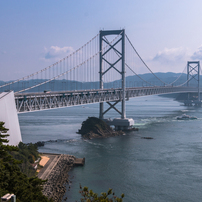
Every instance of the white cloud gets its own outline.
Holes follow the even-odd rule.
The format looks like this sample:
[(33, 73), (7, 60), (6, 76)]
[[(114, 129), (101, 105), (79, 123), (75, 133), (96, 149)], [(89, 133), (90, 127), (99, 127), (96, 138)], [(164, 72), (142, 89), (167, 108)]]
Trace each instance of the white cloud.
[(65, 46), (67, 47), (61, 47), (63, 48), (56, 46), (52, 46), (48, 49), (49, 48), (45, 48), (45, 59), (50, 59), (54, 58), (54, 59), (58, 58), (56, 59), (60, 59), (65, 56), (66, 56), (74, 51), (75, 50), (71, 47)]
[(162, 51), (159, 51), (156, 55), (152, 60), (155, 61), (165, 64), (163, 63), (176, 63), (181, 62), (186, 60), (188, 56), (188, 50), (185, 48), (180, 47), (178, 48), (172, 48), (170, 49), (166, 48)]
[(155, 72), (181, 72), (184, 70), (185, 72), (185, 66), (187, 65), (187, 61), (189, 61), (191, 56), (190, 49), (182, 47), (177, 47), (173, 48), (166, 48), (158, 52), (154, 57), (150, 57), (147, 61), (148, 66)]
[(195, 51), (191, 57), (192, 60), (202, 60), (202, 45), (196, 50), (198, 51)]

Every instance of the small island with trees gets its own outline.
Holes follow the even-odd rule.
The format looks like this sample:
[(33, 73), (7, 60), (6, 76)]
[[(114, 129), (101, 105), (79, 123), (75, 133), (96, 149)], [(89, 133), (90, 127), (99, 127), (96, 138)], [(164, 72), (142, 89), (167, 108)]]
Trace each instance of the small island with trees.
[(122, 135), (125, 133), (122, 131), (115, 131), (104, 121), (98, 118), (94, 117), (88, 117), (86, 121), (83, 121), (81, 128), (77, 133), (83, 135), (81, 136), (85, 139), (104, 138), (111, 137)]

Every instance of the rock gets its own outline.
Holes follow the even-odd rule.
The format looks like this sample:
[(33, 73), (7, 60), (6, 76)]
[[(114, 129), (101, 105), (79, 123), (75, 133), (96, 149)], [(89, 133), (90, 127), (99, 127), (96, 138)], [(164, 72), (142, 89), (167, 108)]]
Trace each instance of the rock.
[(141, 139), (154, 139), (151, 137), (141, 137)]
[(34, 144), (37, 145), (39, 147), (44, 146), (45, 142), (43, 141), (39, 141), (36, 143)]
[(94, 117), (87, 117), (89, 118), (85, 121), (83, 121), (81, 128), (78, 132), (78, 134), (81, 134), (84, 139), (104, 138), (116, 136), (121, 135), (125, 134), (124, 133), (123, 131), (115, 131), (107, 124), (102, 120), (98, 118)]

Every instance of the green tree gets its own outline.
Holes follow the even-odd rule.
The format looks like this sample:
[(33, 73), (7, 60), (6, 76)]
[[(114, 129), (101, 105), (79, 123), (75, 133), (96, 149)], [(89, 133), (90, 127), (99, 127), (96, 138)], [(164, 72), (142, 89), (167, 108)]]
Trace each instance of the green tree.
[(32, 177), (30, 178), (21, 172), (19, 167), (18, 166), (19, 163), (22, 163), (22, 161), (17, 160), (8, 152), (18, 151), (18, 147), (7, 145), (5, 144), (9, 142), (6, 138), (10, 135), (7, 134), (8, 130), (8, 129), (4, 127), (4, 122), (0, 122), (0, 196), (2, 196), (6, 194), (7, 193), (13, 193), (16, 195), (17, 199), (18, 202), (25, 202), (29, 201), (36, 202), (40, 201), (41, 202), (46, 202), (50, 201), (49, 199), (42, 194), (42, 192), (44, 181), (36, 177)]
[(18, 165), (21, 171), (22, 172), (28, 176), (28, 177), (32, 177), (36, 175), (36, 171), (31, 164), (33, 164), (39, 157), (38, 149), (36, 144), (28, 143), (30, 144), (25, 144), (21, 142), (20, 142), (18, 146), (19, 150), (18, 152), (14, 151), (10, 152), (13, 157), (18, 160), (21, 160), (22, 162), (22, 163)]
[(122, 202), (124, 197), (124, 194), (122, 194), (120, 198), (116, 196), (115, 197), (115, 193), (111, 190), (113, 189), (109, 189), (108, 192), (104, 192), (99, 195), (98, 194), (93, 192), (93, 191), (88, 189), (88, 187), (83, 187), (83, 189), (80, 185), (80, 193), (82, 196), (83, 197), (79, 200), (82, 202)]

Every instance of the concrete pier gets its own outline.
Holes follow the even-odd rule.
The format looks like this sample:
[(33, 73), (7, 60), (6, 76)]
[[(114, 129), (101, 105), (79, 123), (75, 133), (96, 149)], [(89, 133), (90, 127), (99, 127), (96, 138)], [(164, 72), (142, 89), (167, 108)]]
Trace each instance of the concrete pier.
[(66, 190), (65, 184), (69, 182), (68, 176), (68, 172), (73, 166), (76, 159), (75, 157), (71, 155), (59, 154), (52, 154), (44, 153), (40, 155), (42, 155), (48, 157), (49, 159), (48, 161), (40, 171), (38, 174), (38, 177), (43, 180), (47, 180), (43, 187), (43, 194), (49, 198), (52, 198), (54, 202), (55, 201), (62, 201), (62, 198)]
[(185, 106), (192, 106), (201, 107), (202, 105), (202, 101), (194, 100), (185, 100), (184, 103)]
[(108, 125), (112, 125), (114, 126), (116, 131), (121, 130), (127, 130), (131, 129), (134, 125), (134, 120), (131, 118), (126, 118), (124, 119), (120, 118), (116, 118), (112, 120), (110, 119), (103, 119)]
[(83, 166), (85, 163), (85, 158), (77, 158), (76, 160), (75, 158), (74, 165), (75, 166)]

